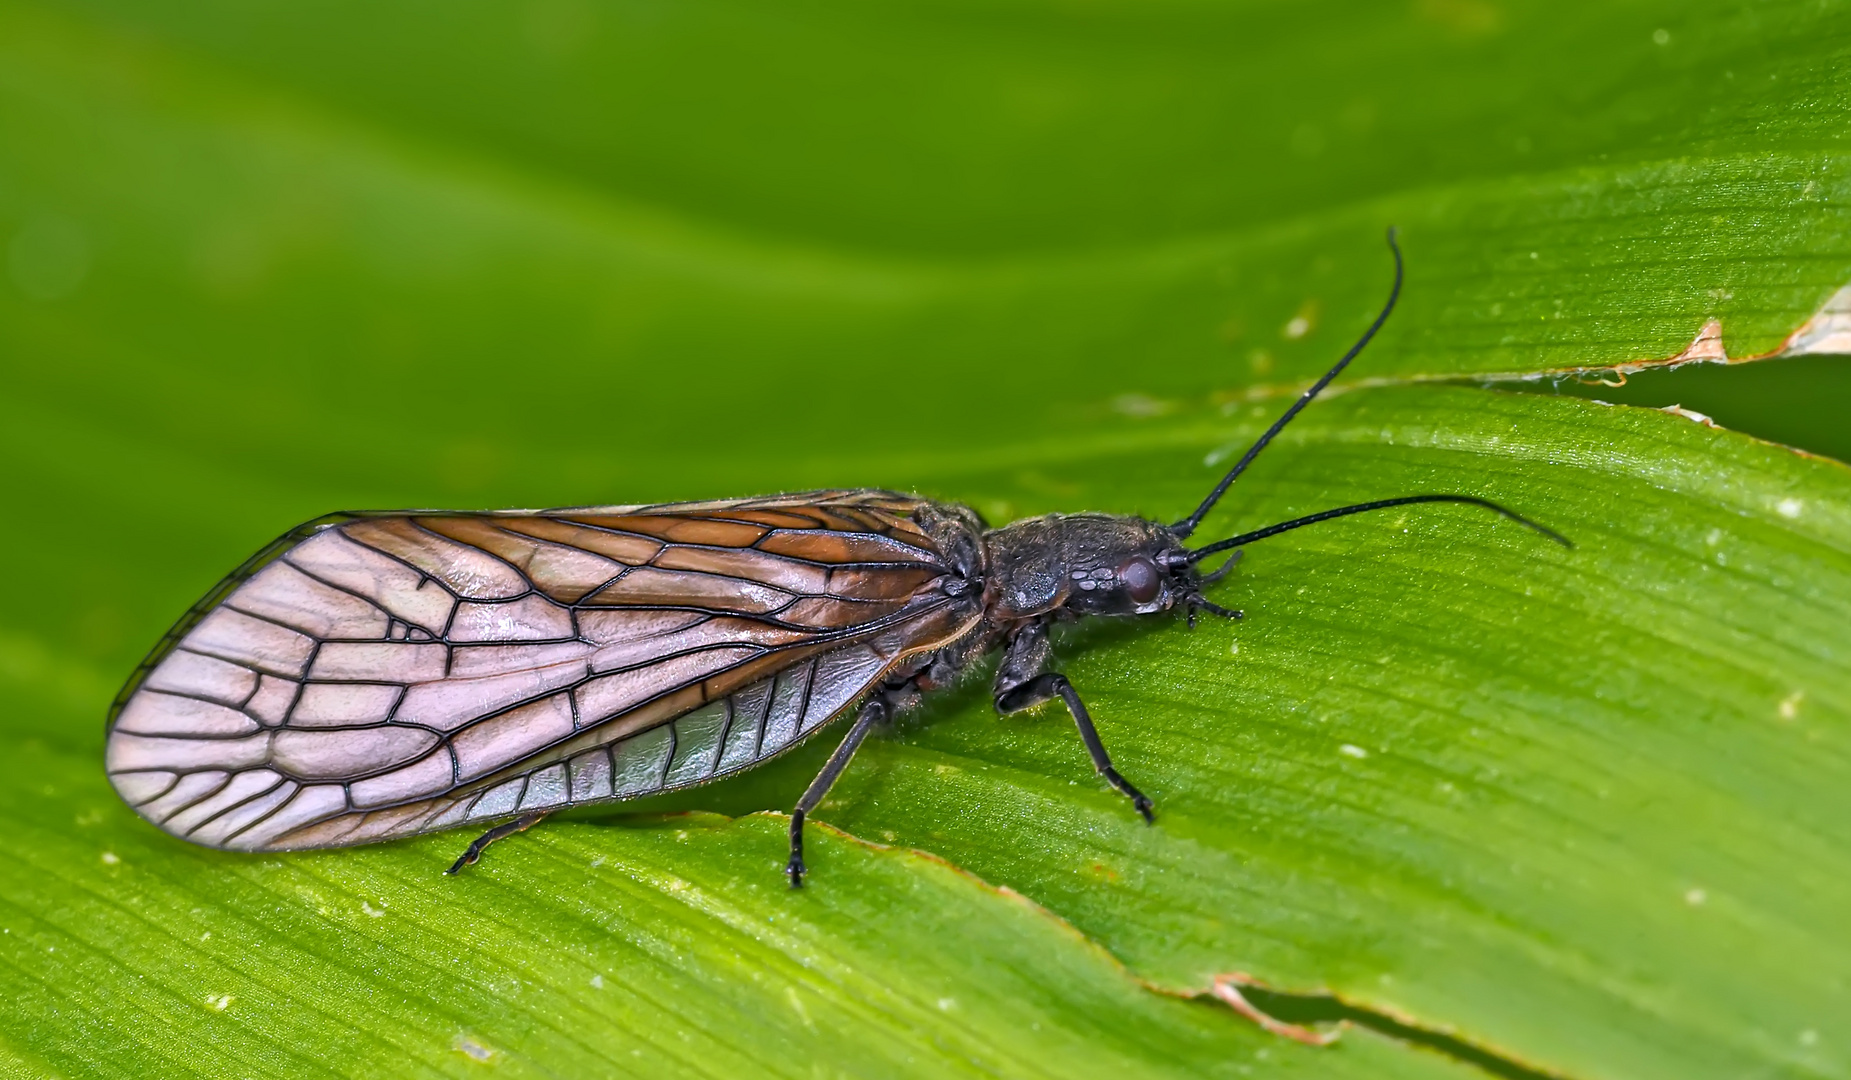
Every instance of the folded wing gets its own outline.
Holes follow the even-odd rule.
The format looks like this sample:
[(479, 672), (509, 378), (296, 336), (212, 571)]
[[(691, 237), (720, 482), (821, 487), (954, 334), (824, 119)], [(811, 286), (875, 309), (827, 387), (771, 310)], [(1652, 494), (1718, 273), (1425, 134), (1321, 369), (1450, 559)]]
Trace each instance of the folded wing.
[(726, 502), (483, 514), (422, 513), (345, 515), (305, 525), (267, 548), (193, 609), (128, 683), (112, 713), (105, 758), (112, 781), (131, 806), (171, 834), (214, 847), (275, 850), (359, 843), (572, 804), (634, 797), (710, 780), (779, 752), (847, 709), (903, 657), (948, 642), (975, 625), (970, 602), (941, 589), (947, 569), (934, 542), (911, 519), (923, 501), (883, 492), (825, 492)]

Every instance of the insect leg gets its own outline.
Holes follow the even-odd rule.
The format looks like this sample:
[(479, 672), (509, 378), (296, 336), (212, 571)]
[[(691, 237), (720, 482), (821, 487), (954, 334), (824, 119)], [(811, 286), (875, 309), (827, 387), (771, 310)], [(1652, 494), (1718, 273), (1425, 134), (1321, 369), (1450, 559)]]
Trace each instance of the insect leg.
[(470, 844), (466, 850), (445, 873), (452, 876), (466, 866), (472, 865), (479, 861), (482, 852), (489, 844), (513, 834), (524, 831), (541, 821), (551, 811), (534, 811), (490, 829)]
[(1059, 696), (1067, 705), (1097, 772), (1116, 789), (1132, 800), (1135, 809), (1150, 823), (1154, 820), (1152, 802), (1119, 774), (1114, 767), (1086, 708), (1068, 679), (1063, 674), (1041, 671), (1048, 661), (1050, 647), (1043, 624), (1035, 623), (1022, 628), (1010, 641), (998, 669), (994, 687), (994, 704), (999, 713), (1007, 714), (1031, 708)]
[(1152, 802), (1116, 771), (1098, 735), (1088, 712), (1068, 679), (1060, 673), (1045, 673), (996, 697), (995, 704), (999, 712), (1010, 713), (1038, 705), (1057, 696), (1064, 700), (1074, 720), (1095, 768), (1113, 787), (1132, 800), (1134, 807), (1148, 823), (1154, 821)]
[(847, 735), (801, 797), (791, 815), (790, 832), (790, 856), (786, 870), (792, 888), (801, 888), (805, 867), (803, 861), (803, 828), (806, 815), (818, 805), (844, 770), (869, 731), (874, 725), (885, 721), (890, 716), (890, 708), (884, 697), (876, 696), (865, 703)]

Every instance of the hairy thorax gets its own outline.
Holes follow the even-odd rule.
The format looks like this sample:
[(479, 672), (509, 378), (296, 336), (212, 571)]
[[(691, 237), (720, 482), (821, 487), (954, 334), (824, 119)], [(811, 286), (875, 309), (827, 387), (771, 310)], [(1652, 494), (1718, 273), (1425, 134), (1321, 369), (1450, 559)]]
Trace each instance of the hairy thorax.
[(1141, 518), (1090, 513), (1046, 515), (1021, 521), (988, 532), (983, 538), (992, 570), (986, 586), (986, 604), (992, 621), (1004, 624), (1045, 617), (1063, 611), (1075, 614), (1144, 614), (1170, 607), (1174, 599), (1157, 567), (1182, 545), (1165, 526)]

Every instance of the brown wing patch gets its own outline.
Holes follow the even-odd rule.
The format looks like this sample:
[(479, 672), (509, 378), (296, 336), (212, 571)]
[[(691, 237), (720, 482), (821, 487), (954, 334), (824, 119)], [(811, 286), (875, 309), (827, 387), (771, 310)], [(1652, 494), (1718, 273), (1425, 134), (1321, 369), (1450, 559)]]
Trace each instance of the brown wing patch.
[(693, 606), (712, 610), (761, 615), (777, 611), (791, 604), (797, 597), (793, 594), (760, 582), (712, 574), (643, 567), (631, 571), (582, 601), (589, 606)]
[(662, 550), (664, 544), (652, 538), (593, 526), (571, 520), (540, 517), (526, 518), (497, 518), (495, 523), (499, 528), (594, 554), (621, 564), (633, 566), (646, 564)]
[(678, 515), (632, 515), (569, 519), (601, 528), (638, 534), (676, 543), (734, 547), (748, 547), (762, 537), (768, 529), (761, 525), (700, 516)]
[(763, 552), (827, 564), (845, 565), (861, 563), (910, 563), (931, 566), (940, 564), (935, 551), (884, 536), (818, 531), (785, 531), (773, 532), (758, 543), (757, 548)]
[(501, 527), (502, 523), (495, 518), (461, 517), (418, 517), (414, 526), (456, 542), (449, 547), (471, 548), (492, 554), (518, 576), (523, 590), (536, 589), (569, 604), (620, 574), (630, 565), (578, 547), (552, 542)]
[(811, 529), (820, 527), (820, 522), (815, 518), (785, 511), (765, 510), (732, 510), (724, 512), (724, 520), (747, 523), (762, 526), (768, 529)]
[(446, 542), (446, 537), (431, 527), (470, 519), (380, 518), (355, 522), (339, 529), (351, 540), (398, 559), (441, 582), (453, 595), (481, 600), (514, 598), (532, 590), (526, 576), (493, 546), (481, 542), (480, 536), (458, 544)]
[(656, 567), (669, 570), (684, 570), (770, 585), (792, 594), (821, 594), (828, 591), (828, 570), (820, 566), (751, 549), (675, 546), (665, 549), (653, 562)]
[(833, 596), (864, 601), (902, 600), (910, 596), (937, 575), (935, 571), (924, 567), (884, 567), (879, 569), (841, 568), (830, 569), (824, 591)]

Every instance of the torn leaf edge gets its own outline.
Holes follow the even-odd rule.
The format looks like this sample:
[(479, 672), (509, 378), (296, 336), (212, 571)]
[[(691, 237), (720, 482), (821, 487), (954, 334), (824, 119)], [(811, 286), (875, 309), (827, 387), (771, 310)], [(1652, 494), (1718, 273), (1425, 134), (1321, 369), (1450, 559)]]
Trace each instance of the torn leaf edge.
[[(1323, 396), (1331, 398), (1349, 390), (1370, 389), (1438, 382), (1484, 384), (1531, 382), (1605, 374), (1618, 375), (1620, 381), (1609, 385), (1622, 385), (1628, 375), (1651, 370), (1671, 370), (1698, 362), (1731, 365), (1813, 356), (1851, 355), (1851, 283), (1834, 291), (1815, 312), (1771, 350), (1737, 357), (1728, 356), (1723, 340), (1724, 327), (1718, 316), (1707, 317), (1686, 349), (1669, 356), (1523, 371), (1426, 373), (1373, 376), (1339, 382), (1328, 389)], [(1302, 384), (1260, 384), (1212, 396), (1224, 408), (1303, 392)]]
[[(936, 853), (924, 849), (869, 840), (824, 822), (812, 820), (808, 826), (865, 848), (935, 865), (991, 894), (1023, 908), (1052, 925), (1144, 990), (1165, 997), (1186, 1000), (1212, 999), (1272, 1035), (1319, 1049), (1331, 1047), (1350, 1026), (1362, 1026), (1411, 1048), (1436, 1053), (1461, 1064), (1485, 1069), (1484, 1062), (1495, 1062), (1504, 1072), (1544, 1080), (1572, 1080), (1571, 1074), (1527, 1060), (1520, 1055), (1484, 1041), (1463, 1037), (1453, 1026), (1425, 1022), (1408, 1013), (1381, 1004), (1363, 1003), (1324, 988), (1308, 991), (1279, 989), (1241, 970), (1212, 975), (1206, 988), (1168, 986), (1139, 975), (1112, 951), (1054, 911), (1009, 886), (999, 885)], [(1261, 990), (1275, 995), (1329, 1000), (1349, 1014), (1326, 1031), (1284, 1021), (1255, 1006), (1241, 990)], [(788, 814), (765, 809), (746, 816), (788, 821)]]

